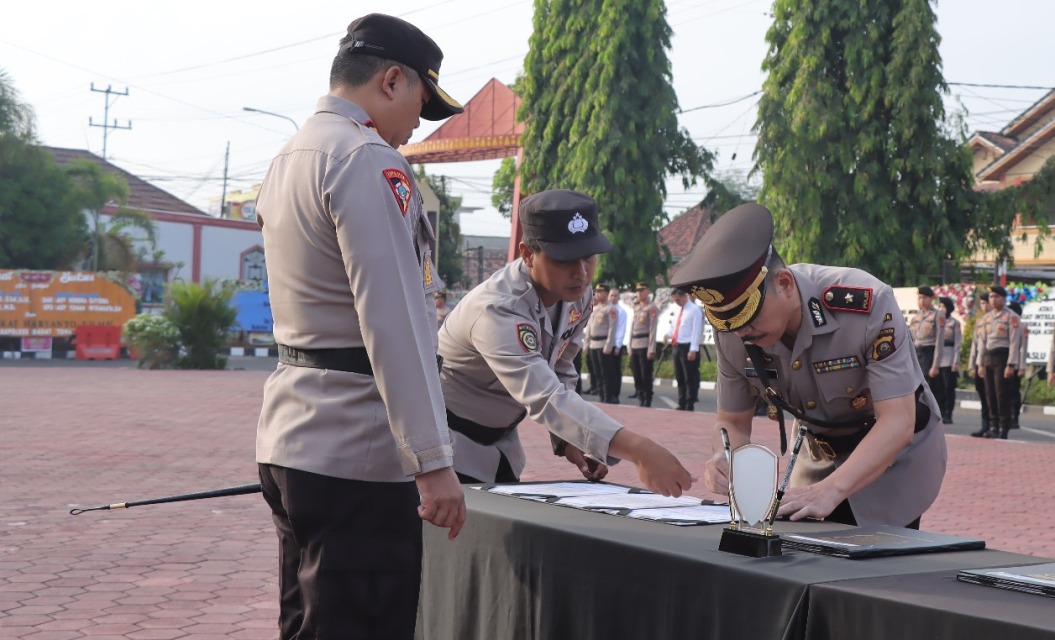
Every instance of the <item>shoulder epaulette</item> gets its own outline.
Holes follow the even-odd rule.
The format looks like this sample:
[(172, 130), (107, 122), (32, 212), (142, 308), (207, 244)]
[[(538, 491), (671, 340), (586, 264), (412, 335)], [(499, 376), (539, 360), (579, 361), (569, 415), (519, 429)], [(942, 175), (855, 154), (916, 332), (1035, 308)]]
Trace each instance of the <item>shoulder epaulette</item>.
[(873, 290), (870, 288), (843, 286), (830, 286), (824, 291), (823, 298), (824, 306), (831, 310), (864, 313), (870, 313), (872, 304)]

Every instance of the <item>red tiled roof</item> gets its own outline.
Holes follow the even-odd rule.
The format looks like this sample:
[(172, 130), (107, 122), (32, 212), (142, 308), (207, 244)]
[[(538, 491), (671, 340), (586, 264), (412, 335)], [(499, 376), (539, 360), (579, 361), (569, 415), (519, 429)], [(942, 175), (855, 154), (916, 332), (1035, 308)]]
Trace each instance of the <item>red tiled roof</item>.
[(73, 160), (86, 159), (98, 165), (106, 171), (120, 175), (128, 183), (129, 191), (127, 206), (149, 212), (191, 214), (209, 217), (207, 213), (132, 174), (85, 150), (49, 147), (43, 146), (42, 148), (51, 153), (58, 165), (62, 166)]
[(686, 256), (709, 228), (711, 224), (712, 212), (697, 206), (684, 212), (673, 219), (659, 231), (660, 242), (670, 250), (673, 262), (676, 263)]
[(421, 142), (401, 146), (398, 150), (412, 163), (456, 162), (506, 158), (516, 156), (525, 125), (517, 121), (516, 114), (521, 101), (511, 88), (495, 79), (491, 79), (464, 107), (464, 112), (451, 117), (439, 128)]

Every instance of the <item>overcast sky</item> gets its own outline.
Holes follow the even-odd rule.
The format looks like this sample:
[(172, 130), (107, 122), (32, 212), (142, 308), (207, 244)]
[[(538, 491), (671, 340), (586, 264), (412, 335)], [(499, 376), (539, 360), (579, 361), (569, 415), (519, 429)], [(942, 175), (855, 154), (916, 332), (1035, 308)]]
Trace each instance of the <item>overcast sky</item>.
[[(102, 124), (107, 95), (90, 88), (125, 93), (110, 95), (109, 122), (132, 128), (109, 131), (107, 159), (204, 210), (222, 191), (225, 149), (230, 142), (228, 191), (249, 188), (261, 180), (271, 157), (295, 128), (284, 118), (242, 111), (247, 106), (274, 112), (302, 123), (327, 89), (328, 71), (338, 42), (352, 18), (374, 11), (394, 13), (418, 25), (444, 48), (441, 86), (465, 103), (492, 77), (511, 83), (523, 66), (531, 29), (532, 0), (405, 0), (400, 3), (243, 0), (95, 0), (12, 2), (0, 27), (0, 66), (36, 113), (39, 137), (45, 145), (83, 149), (102, 155), (104, 129), (88, 123)], [(750, 169), (757, 96), (746, 97), (761, 89), (771, 0), (668, 0), (668, 19), (675, 33), (670, 54), (682, 125), (699, 144), (717, 152), (719, 174)], [(1049, 31), (1055, 19), (1055, 4), (1046, 0), (944, 0), (937, 5), (945, 79), (952, 83), (1055, 87)], [(453, 191), (469, 206), (486, 208), (462, 218), (463, 234), (508, 235), (508, 224), (489, 207), (490, 184), (497, 162), (430, 165), (427, 171), (451, 177)], [(968, 108), (968, 130), (998, 130), (1046, 91), (955, 85), (946, 103), (948, 109)], [(686, 192), (676, 179), (669, 184), (665, 211), (671, 218), (700, 200), (704, 192), (699, 186)], [(411, 142), (420, 141), (439, 125), (424, 121)]]

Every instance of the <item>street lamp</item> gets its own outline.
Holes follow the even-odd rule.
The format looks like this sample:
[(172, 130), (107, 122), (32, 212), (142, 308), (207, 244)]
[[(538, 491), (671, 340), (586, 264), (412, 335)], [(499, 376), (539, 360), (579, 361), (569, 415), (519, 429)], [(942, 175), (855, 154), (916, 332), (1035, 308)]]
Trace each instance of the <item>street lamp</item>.
[(287, 116), (280, 114), (255, 108), (244, 106), (243, 109), (244, 111), (251, 112), (260, 113), (284, 119), (292, 123), (296, 130), (299, 131), (299, 126), (295, 120)]

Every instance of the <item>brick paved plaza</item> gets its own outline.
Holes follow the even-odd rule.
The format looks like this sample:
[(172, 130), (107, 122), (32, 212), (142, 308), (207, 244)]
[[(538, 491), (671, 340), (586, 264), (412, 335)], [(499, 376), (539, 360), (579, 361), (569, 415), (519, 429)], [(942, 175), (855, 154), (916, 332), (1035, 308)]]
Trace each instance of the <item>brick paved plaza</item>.
[[(0, 637), (42, 640), (93, 639), (277, 639), (276, 542), (268, 511), (258, 494), (69, 516), (69, 509), (257, 482), (253, 443), (265, 371), (188, 372), (106, 367), (12, 367), (0, 365)], [(950, 467), (938, 502), (923, 518), (923, 529), (985, 538), (992, 548), (1055, 558), (1052, 464), (1055, 459), (1054, 444), (983, 440), (949, 435)], [(694, 474), (700, 475), (709, 452), (711, 415), (607, 405), (602, 408), (625, 424), (651, 436), (674, 451)], [(524, 479), (575, 478), (576, 470), (550, 454), (544, 430), (529, 423), (522, 430), (530, 461)], [(764, 443), (777, 448), (776, 429), (764, 417), (755, 423)], [(630, 465), (620, 465), (608, 476), (612, 481), (640, 485)]]

